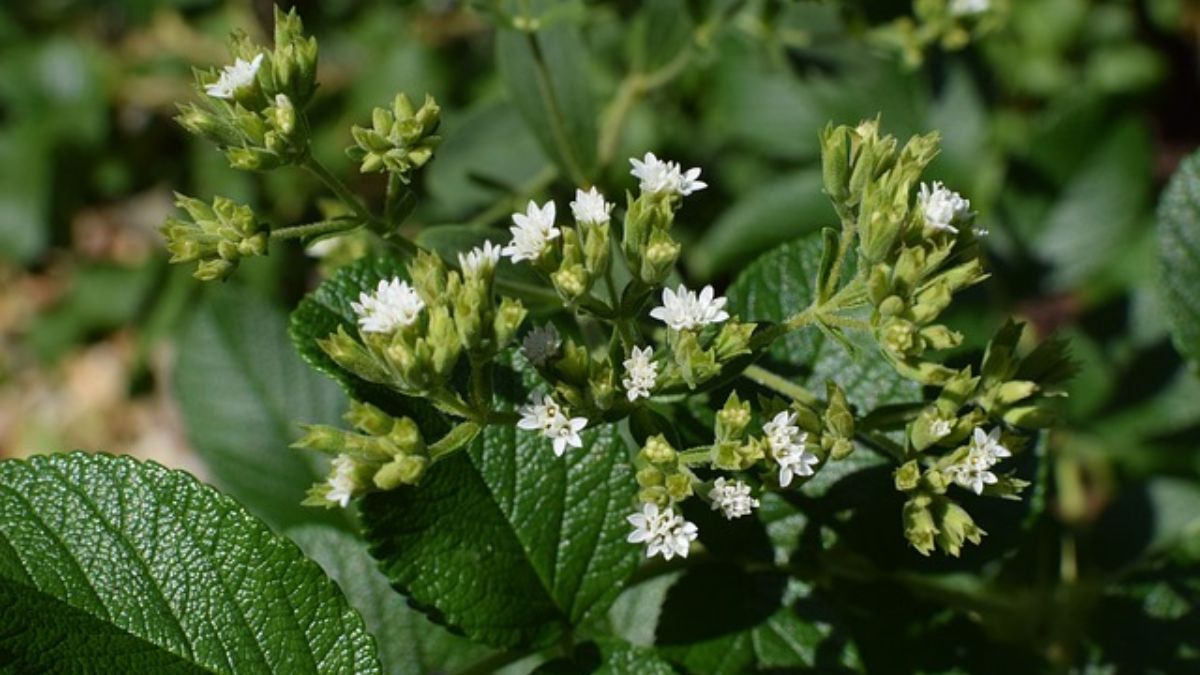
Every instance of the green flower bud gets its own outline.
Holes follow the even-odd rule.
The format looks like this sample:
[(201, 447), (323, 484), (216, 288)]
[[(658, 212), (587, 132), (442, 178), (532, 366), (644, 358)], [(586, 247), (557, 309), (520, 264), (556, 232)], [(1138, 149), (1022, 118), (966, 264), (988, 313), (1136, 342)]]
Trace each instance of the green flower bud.
[(657, 229), (652, 231), (641, 258), (640, 277), (643, 282), (652, 286), (661, 284), (670, 273), (681, 251), (681, 245), (670, 237), (665, 230)]
[(918, 333), (924, 347), (936, 350), (942, 350), (954, 348), (961, 344), (963, 337), (961, 333), (954, 331), (943, 325), (934, 325), (922, 328)]
[(617, 393), (615, 374), (611, 362), (607, 360), (601, 361), (593, 361), (588, 383), (589, 396), (596, 407), (602, 410), (607, 410), (611, 408)]
[(892, 295), (891, 291), (890, 270), (887, 265), (881, 263), (872, 267), (867, 278), (867, 285), (868, 295), (872, 304), (876, 306), (880, 306), (888, 296)]
[(1032, 429), (1046, 428), (1053, 425), (1057, 418), (1056, 413), (1043, 401), (1038, 404), (1034, 404), (1016, 407), (1006, 411), (1003, 416), (1004, 421), (1013, 426)]
[(325, 425), (301, 425), (304, 435), (290, 447), (301, 449), (307, 449), (332, 454), (342, 453), (346, 444), (346, 432), (338, 428)]
[(414, 485), (418, 483), (428, 464), (428, 459), (422, 456), (402, 455), (396, 457), (391, 461), (383, 465), (375, 472), (372, 480), (375, 486), (381, 490), (391, 490), (404, 485)]
[(740, 471), (748, 468), (753, 464), (746, 464), (745, 454), (741, 451), (742, 445), (741, 441), (720, 441), (715, 444), (712, 459), (712, 465), (716, 468), (727, 471)]
[(952, 296), (947, 285), (939, 281), (920, 293), (917, 297), (912, 309), (912, 318), (919, 324), (925, 324), (934, 320), (951, 302)]
[(236, 263), (221, 259), (203, 260), (198, 265), (197, 269), (193, 276), (202, 281), (214, 281), (223, 280), (229, 277), (236, 268)]
[(690, 331), (677, 334), (674, 346), (674, 354), (675, 364), (681, 378), (690, 388), (695, 389), (698, 385), (719, 373), (720, 369), (717, 363), (715, 353), (711, 350), (705, 350), (701, 348), (696, 335)]
[(899, 296), (891, 295), (884, 299), (878, 306), (879, 313), (884, 317), (897, 316), (901, 315), (906, 309), (905, 303)]
[(650, 465), (639, 470), (636, 475), (636, 479), (639, 486), (644, 488), (648, 487), (663, 486), (665, 479), (663, 473), (658, 469)]
[(668, 505), (669, 500), (666, 488), (661, 486), (643, 487), (638, 493), (637, 498), (639, 502), (644, 504), (651, 503), (657, 503), (660, 507)]
[(394, 419), (393, 427), (385, 434), (389, 441), (405, 454), (414, 454), (424, 452), (425, 444), (417, 424), (411, 419), (407, 417)]
[(346, 333), (345, 328), (340, 325), (335, 333), (322, 340), (318, 340), (318, 345), (337, 365), (362, 379), (377, 383), (386, 383), (389, 379), (388, 371), (378, 361), (363, 345)]
[(520, 300), (502, 296), (499, 308), (496, 312), (493, 326), (495, 349), (499, 351), (509, 344), (515, 337), (528, 312)]
[(662, 466), (673, 465), (676, 459), (677, 454), (675, 450), (666, 439), (664, 435), (658, 434), (647, 439), (641, 450), (640, 455), (642, 459), (652, 464)]
[(718, 441), (733, 441), (742, 439), (751, 419), (751, 406), (749, 402), (741, 402), (735, 390), (730, 394), (721, 410), (716, 413), (715, 436)]
[(741, 323), (735, 320), (731, 320), (723, 324), (713, 343), (713, 349), (719, 362), (724, 362), (735, 357), (750, 352), (750, 338), (757, 325), (753, 323)]
[(452, 370), (460, 355), (462, 346), (459, 340), (457, 329), (448, 309), (444, 306), (428, 307), (428, 327), (425, 341), (431, 349), (429, 365), (438, 378), (446, 377)]
[(976, 525), (968, 513), (954, 502), (943, 498), (934, 503), (939, 523), (939, 529), (936, 538), (938, 547), (950, 555), (956, 557), (960, 555), (962, 545), (966, 540), (978, 546), (986, 533)]
[(593, 223), (582, 223), (581, 227), (583, 239), (583, 248), (586, 270), (592, 278), (602, 277), (608, 270), (611, 249), (610, 242), (610, 227), (608, 223), (597, 224)]
[(827, 385), (827, 392), (828, 406), (824, 416), (825, 426), (837, 437), (845, 439), (853, 438), (854, 432), (854, 418), (844, 392), (831, 380)]
[(391, 110), (374, 108), (371, 128), (354, 126), (351, 131), (356, 145), (347, 149), (347, 154), (353, 159), (360, 162), (360, 171), (364, 173), (387, 171), (398, 177), (403, 183), (409, 183), (413, 172), (427, 164), (442, 139), (435, 134), (440, 122), (440, 109), (431, 96), (427, 96), (420, 110), (414, 112), (411, 102), (402, 92), (396, 96)]
[(935, 548), (935, 538), (939, 532), (929, 508), (930, 498), (922, 494), (907, 501), (904, 505), (902, 511), (902, 519), (905, 537), (916, 550), (923, 555), (928, 556)]
[(1038, 391), (1039, 387), (1035, 382), (1020, 380), (1013, 380), (1004, 383), (997, 388), (995, 395), (996, 402), (1004, 406), (1009, 406), (1013, 404), (1024, 400), (1028, 398)]
[(845, 126), (834, 127), (830, 122), (821, 132), (821, 153), (824, 191), (835, 204), (848, 205), (851, 196), (850, 187), (850, 129)]
[(366, 433), (375, 436), (382, 436), (388, 434), (396, 422), (394, 418), (371, 404), (352, 400), (349, 408), (343, 417), (346, 422)]
[(921, 471), (919, 464), (916, 460), (911, 460), (895, 470), (893, 474), (895, 486), (898, 491), (905, 492), (910, 492), (916, 489), (920, 485)]
[(676, 501), (680, 501), (684, 500), (693, 494), (693, 481), (691, 476), (686, 473), (678, 473), (667, 476), (665, 486), (667, 493), (672, 500)]
[(854, 443), (849, 438), (832, 438), (829, 450), (829, 458), (832, 460), (838, 460), (843, 459), (853, 453), (854, 449)]
[(916, 344), (914, 327), (912, 323), (906, 320), (898, 318), (891, 318), (884, 322), (879, 331), (881, 345), (890, 353), (901, 358), (914, 350)]
[(300, 107), (307, 105), (315, 92), (318, 55), (318, 47), (315, 37), (304, 37), (302, 21), (293, 9), (285, 14), (276, 6), (274, 15), (275, 23), (274, 37), (275, 49), (271, 56), (271, 93), (281, 93), (286, 95)]
[(567, 303), (573, 303), (586, 292), (590, 286), (591, 278), (583, 264), (569, 264), (564, 261), (557, 271), (551, 274), (551, 280), (555, 288)]

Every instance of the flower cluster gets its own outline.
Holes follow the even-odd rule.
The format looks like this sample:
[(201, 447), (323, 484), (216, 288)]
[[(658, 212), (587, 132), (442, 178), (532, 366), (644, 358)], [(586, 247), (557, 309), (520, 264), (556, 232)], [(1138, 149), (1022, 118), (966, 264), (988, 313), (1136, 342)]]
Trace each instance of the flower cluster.
[(642, 193), (656, 195), (664, 194), (671, 195), (688, 196), (707, 187), (707, 183), (698, 180), (702, 169), (692, 168), (684, 172), (677, 162), (660, 160), (652, 152), (647, 152), (641, 160), (634, 158), (629, 159), (632, 166), (631, 174), (639, 180), (639, 188)]
[(519, 411), (521, 417), (517, 423), (518, 428), (531, 431), (538, 431), (545, 437), (551, 439), (555, 455), (561, 457), (568, 447), (581, 448), (583, 444), (579, 433), (588, 425), (587, 417), (570, 417), (567, 410), (556, 402), (550, 395), (535, 396), (531, 402), (521, 407)]
[(795, 425), (797, 418), (797, 412), (781, 411), (769, 422), (763, 425), (763, 430), (766, 436), (770, 456), (778, 466), (778, 481), (781, 487), (787, 487), (791, 483), (794, 476), (811, 476), (814, 472), (814, 465), (820, 460), (817, 456), (807, 451), (805, 447), (809, 436)]
[(721, 323), (729, 319), (729, 314), (723, 309), (726, 302), (725, 297), (716, 297), (712, 285), (705, 286), (698, 295), (681, 285), (674, 292), (669, 288), (664, 288), (662, 294), (662, 304), (651, 311), (650, 316), (662, 322), (675, 331), (693, 330), (706, 325)]
[(651, 347), (638, 347), (634, 346), (629, 358), (622, 362), (626, 373), (622, 383), (626, 390), (626, 394), (629, 401), (649, 397), (655, 386), (658, 373), (658, 364), (652, 361), (653, 351)]
[(628, 516), (627, 521), (635, 528), (627, 537), (628, 543), (646, 543), (648, 557), (659, 555), (668, 560), (677, 557), (687, 557), (691, 542), (697, 538), (698, 534), (696, 526), (675, 513), (671, 508), (661, 509), (655, 503), (646, 503), (640, 512)]
[(758, 508), (760, 504), (759, 500), (752, 497), (750, 487), (742, 481), (727, 481), (722, 477), (716, 479), (708, 496), (712, 501), (712, 509), (721, 511), (725, 518), (731, 520), (751, 514), (754, 508)]
[(360, 172), (365, 173), (387, 171), (404, 183), (409, 183), (413, 172), (428, 163), (441, 140), (436, 134), (440, 121), (440, 108), (431, 96), (427, 95), (420, 109), (415, 109), (405, 94), (401, 93), (396, 95), (391, 109), (377, 108), (373, 111), (371, 127), (353, 127), (351, 133), (356, 144), (347, 149), (347, 154), (354, 160), (360, 162)]
[(417, 320), (420, 313), (425, 307), (425, 303), (408, 283), (397, 278), (379, 281), (376, 290), (372, 293), (361, 293), (358, 301), (350, 304), (357, 316), (360, 328), (363, 332), (374, 333), (390, 333), (413, 325)]
[(970, 209), (970, 202), (957, 193), (947, 188), (940, 182), (935, 181), (930, 189), (929, 184), (921, 183), (917, 204), (924, 218), (925, 226), (934, 230), (955, 234), (959, 232), (957, 224), (969, 222), (973, 215)]
[(998, 481), (997, 476), (990, 469), (1003, 458), (1011, 457), (1011, 452), (999, 443), (1000, 427), (994, 428), (990, 434), (977, 427), (973, 432), (966, 455), (943, 470), (948, 477), (960, 486), (981, 495), (986, 485), (995, 485)]
[(267, 254), (268, 234), (266, 226), (257, 219), (250, 207), (237, 204), (223, 197), (216, 197), (211, 206), (198, 200), (177, 194), (176, 205), (188, 214), (190, 221), (174, 218), (168, 219), (162, 229), (173, 262), (199, 262), (194, 277), (203, 280), (220, 280), (229, 276), (236, 268), (241, 258)]

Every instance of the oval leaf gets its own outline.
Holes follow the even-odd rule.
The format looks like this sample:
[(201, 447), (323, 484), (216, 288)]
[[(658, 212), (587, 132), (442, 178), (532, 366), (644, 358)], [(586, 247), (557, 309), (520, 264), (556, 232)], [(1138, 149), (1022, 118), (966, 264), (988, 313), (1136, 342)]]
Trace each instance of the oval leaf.
[(97, 672), (379, 673), (374, 645), (361, 620), (331, 581), (289, 541), (277, 536), (235, 502), (184, 473), (126, 458), (75, 453), (0, 462), (0, 655), (19, 672), (55, 672), (71, 664)]
[(612, 426), (585, 431), (583, 447), (556, 458), (547, 439), (509, 427), (490, 427), (467, 449), (432, 467), (420, 486), (370, 495), (362, 502), (362, 515), (372, 552), (395, 587), (427, 610), (432, 619), (456, 627), (474, 640), (498, 646), (550, 643), (568, 627), (604, 613), (637, 563), (639, 550), (626, 542), (625, 516), (632, 510), (635, 485), (625, 446)]
[(1195, 153), (1181, 164), (1162, 197), (1158, 213), (1159, 258), (1161, 263), (1160, 290), (1172, 333), (1178, 350), (1194, 362), (1200, 362), (1200, 153)]

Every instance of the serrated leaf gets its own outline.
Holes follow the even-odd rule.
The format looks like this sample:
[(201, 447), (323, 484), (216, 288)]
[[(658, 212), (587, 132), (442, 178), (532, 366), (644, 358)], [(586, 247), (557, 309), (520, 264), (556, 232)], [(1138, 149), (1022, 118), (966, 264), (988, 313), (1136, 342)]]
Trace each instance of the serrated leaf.
[[(636, 566), (640, 550), (624, 541), (628, 530), (625, 518), (634, 503), (635, 484), (625, 445), (611, 424), (583, 432), (584, 447), (556, 457), (547, 438), (511, 427), (489, 427), (465, 450), (432, 467), (419, 486), (367, 496), (360, 508), (372, 552), (394, 586), (437, 621), (456, 628), (475, 641), (505, 647), (521, 644), (543, 645), (556, 639), (563, 630), (604, 613)], [(496, 381), (515, 384), (519, 377), (497, 373)], [(523, 399), (523, 393), (512, 392), (512, 399)]]
[[(591, 88), (588, 52), (581, 31), (569, 21), (546, 21), (536, 31), (529, 33), (509, 27), (501, 27), (496, 34), (496, 57), (500, 74), (513, 102), (548, 155), (554, 157), (573, 182), (587, 181), (595, 169), (597, 136), (596, 119), (598, 109)], [(552, 10), (555, 4), (546, 0), (528, 3), (532, 15), (524, 18), (536, 20), (539, 14)]]
[(368, 629), (375, 638), (384, 672), (394, 675), (419, 675), (436, 672), (457, 672), (488, 656), (493, 650), (472, 643), (431, 622), (420, 613), (408, 607), (403, 597), (395, 593), (368, 553), (365, 542), (345, 532), (326, 527), (304, 526), (288, 531), (287, 535), (339, 585), (350, 604), (360, 613)]
[(1158, 210), (1158, 230), (1161, 296), (1175, 343), (1179, 351), (1194, 362), (1200, 362), (1200, 153), (1195, 153), (1181, 164), (1163, 195)]
[(224, 288), (215, 289), (181, 332), (174, 385), (190, 444), (211, 472), (216, 484), (242, 501), (250, 511), (280, 529), (315, 520), (345, 526), (348, 522), (335, 512), (301, 507), (307, 489), (324, 475), (313, 454), (303, 454), (289, 447), (300, 436), (299, 422), (336, 424), (346, 407), (346, 399), (335, 385), (313, 371), (297, 357), (285, 335), (287, 323), (284, 312), (254, 293)]
[(396, 278), (407, 279), (407, 271), (401, 261), (395, 258), (365, 258), (339, 270), (303, 299), (291, 315), (288, 333), (301, 358), (318, 371), (334, 378), (351, 398), (374, 404), (394, 415), (408, 415), (416, 421), (427, 438), (435, 438), (448, 429), (442, 416), (426, 401), (400, 394), (386, 387), (363, 380), (339, 367), (319, 346), (318, 341), (334, 333), (340, 325), (352, 335), (357, 334), (356, 315), (351, 305), (365, 291), (373, 291), (381, 280)]
[[(845, 390), (849, 400), (864, 412), (881, 405), (919, 400), (919, 385), (901, 377), (883, 360), (869, 335), (853, 332), (846, 334), (857, 351), (852, 355), (842, 345), (830, 340), (815, 328), (807, 328), (789, 334), (775, 343), (769, 353), (771, 365), (791, 372), (783, 372), (813, 391), (823, 391), (825, 382), (831, 378)], [(809, 305), (815, 293), (813, 282), (820, 264), (822, 240), (819, 233), (813, 233), (766, 253), (744, 270), (730, 287), (727, 292), (729, 311), (744, 320), (781, 322)]]
[(360, 617), (347, 604), (335, 585), (291, 543), (275, 534), (233, 501), (184, 473), (127, 458), (74, 453), (0, 462), (0, 657), (18, 672), (45, 672), (78, 669), (93, 672), (379, 673), (374, 645)]

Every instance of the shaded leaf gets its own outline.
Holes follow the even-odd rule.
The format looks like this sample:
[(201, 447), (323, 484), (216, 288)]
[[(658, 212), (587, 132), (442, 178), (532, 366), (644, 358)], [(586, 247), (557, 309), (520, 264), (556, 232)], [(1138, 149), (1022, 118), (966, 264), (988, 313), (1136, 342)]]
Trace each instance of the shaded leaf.
[(1200, 152), (1185, 160), (1180, 166), (1162, 197), (1158, 213), (1159, 260), (1161, 265), (1160, 286), (1162, 300), (1177, 349), (1194, 362), (1200, 362)]

